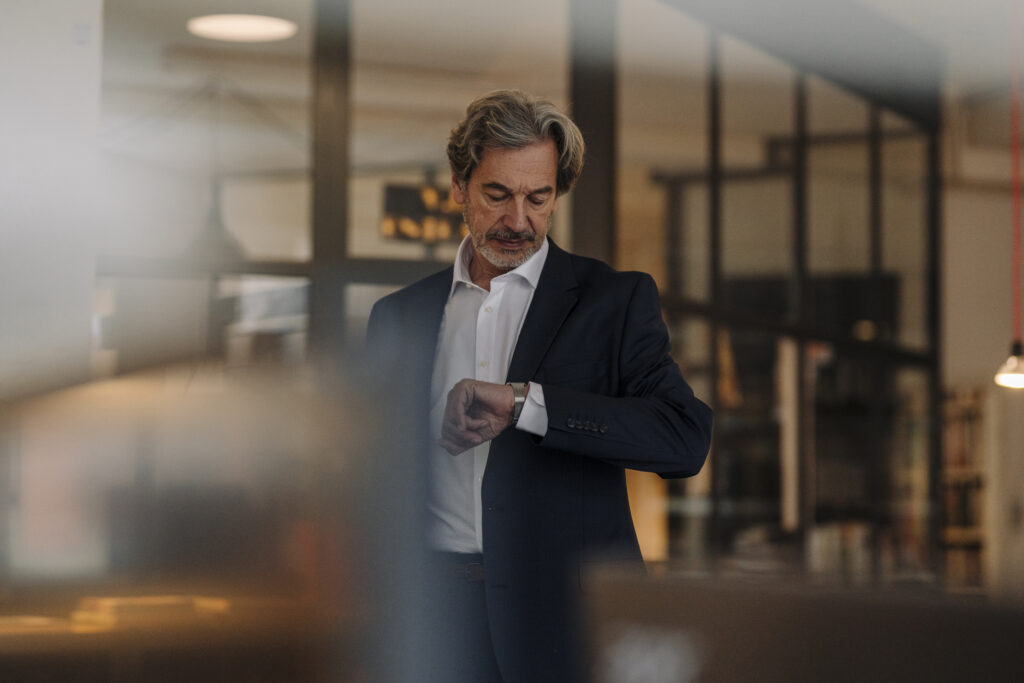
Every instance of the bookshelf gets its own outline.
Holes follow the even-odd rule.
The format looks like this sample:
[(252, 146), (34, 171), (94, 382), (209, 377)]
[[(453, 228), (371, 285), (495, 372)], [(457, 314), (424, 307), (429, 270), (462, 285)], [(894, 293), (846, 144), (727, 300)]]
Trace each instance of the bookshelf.
[(946, 586), (949, 590), (959, 592), (981, 592), (985, 586), (982, 556), (985, 544), (983, 517), (985, 487), (983, 429), (984, 395), (979, 389), (947, 393), (943, 402), (943, 457), (941, 474), (943, 519), (942, 537)]

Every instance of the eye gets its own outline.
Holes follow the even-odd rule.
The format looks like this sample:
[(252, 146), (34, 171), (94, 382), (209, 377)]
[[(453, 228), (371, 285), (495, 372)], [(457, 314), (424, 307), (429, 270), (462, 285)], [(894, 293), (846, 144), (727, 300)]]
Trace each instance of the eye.
[(486, 194), (489, 200), (497, 202), (503, 201), (508, 197), (505, 195), (496, 195)]
[(533, 205), (538, 206), (542, 205), (546, 202), (547, 196), (532, 196), (528, 199)]

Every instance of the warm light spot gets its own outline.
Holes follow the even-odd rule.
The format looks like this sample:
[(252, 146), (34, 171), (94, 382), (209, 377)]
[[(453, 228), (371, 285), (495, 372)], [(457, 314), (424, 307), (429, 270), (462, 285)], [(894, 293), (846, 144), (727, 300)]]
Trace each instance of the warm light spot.
[(852, 333), (855, 338), (861, 341), (872, 341), (876, 339), (878, 333), (878, 329), (876, 323), (870, 320), (863, 319), (857, 321), (853, 326)]
[(237, 14), (221, 14), (196, 17), (187, 22), (187, 30), (194, 35), (208, 39), (235, 42), (268, 42), (286, 39), (296, 34), (297, 27), (294, 22), (279, 18), (259, 15)]

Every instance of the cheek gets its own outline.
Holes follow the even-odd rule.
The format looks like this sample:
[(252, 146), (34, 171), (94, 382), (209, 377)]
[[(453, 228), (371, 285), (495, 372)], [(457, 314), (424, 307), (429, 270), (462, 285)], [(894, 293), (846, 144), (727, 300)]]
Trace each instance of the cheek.
[(546, 210), (539, 211), (534, 214), (532, 223), (536, 231), (546, 231), (550, 223), (553, 211), (549, 209), (544, 209)]
[(484, 205), (478, 205), (471, 208), (469, 213), (474, 222), (484, 227), (488, 227), (494, 223), (500, 217), (501, 212)]

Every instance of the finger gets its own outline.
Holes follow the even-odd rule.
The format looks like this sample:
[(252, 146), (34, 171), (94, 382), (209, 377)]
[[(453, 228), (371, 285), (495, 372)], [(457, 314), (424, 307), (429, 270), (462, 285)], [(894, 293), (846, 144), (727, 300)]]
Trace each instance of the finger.
[(483, 429), (487, 428), (490, 424), (488, 420), (484, 418), (467, 417), (463, 420), (462, 431), (467, 432), (478, 433)]
[(450, 454), (454, 456), (458, 455), (479, 444), (475, 442), (464, 442), (462, 441), (449, 439), (442, 437), (437, 443)]
[(462, 445), (464, 447), (470, 447), (478, 445), (492, 438), (492, 434), (493, 430), (490, 424), (485, 420), (472, 420), (468, 422), (468, 428), (464, 429), (460, 429), (456, 426), (451, 424), (442, 425), (441, 437), (454, 444)]
[(464, 424), (469, 408), (468, 396), (461, 388), (458, 383), (449, 393), (447, 399), (444, 414), (444, 419), (445, 423), (452, 424), (460, 429), (464, 429)]
[(458, 433), (460, 434), (442, 435), (441, 439), (446, 442), (445, 443), (457, 448), (461, 451), (474, 447), (483, 442), (483, 439), (475, 434), (471, 434)]
[(447, 424), (442, 426), (441, 438), (454, 445), (464, 448), (475, 446), (482, 441), (482, 437), (475, 431), (465, 430), (459, 429), (453, 425)]
[(469, 396), (468, 392), (456, 392), (458, 385), (449, 394), (442, 425), (443, 429), (453, 429), (458, 432), (464, 433), (479, 432), (490, 428), (490, 422), (486, 417), (478, 415), (471, 402), (467, 402), (463, 399)]
[(470, 448), (456, 444), (448, 442), (441, 442), (442, 447), (452, 456), (457, 456), (471, 449)]
[(442, 438), (438, 441), (438, 445), (439, 445), (452, 456), (455, 456), (461, 453), (464, 449), (449, 441)]

